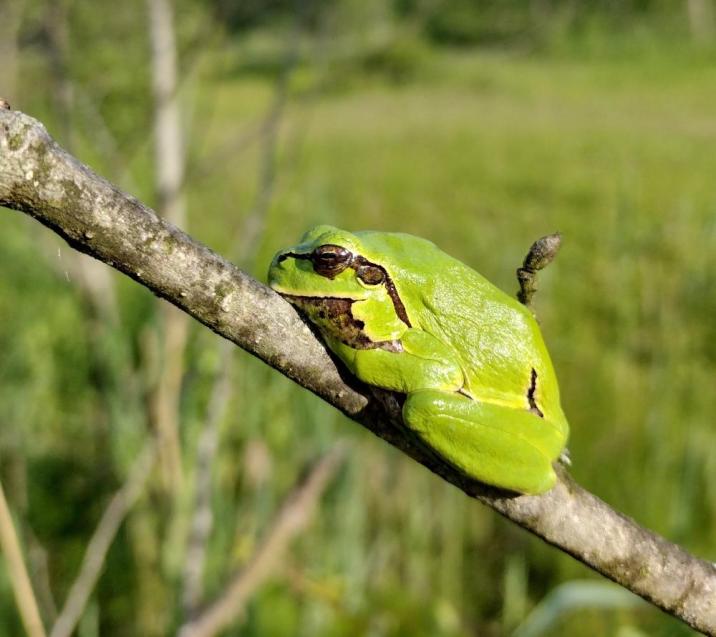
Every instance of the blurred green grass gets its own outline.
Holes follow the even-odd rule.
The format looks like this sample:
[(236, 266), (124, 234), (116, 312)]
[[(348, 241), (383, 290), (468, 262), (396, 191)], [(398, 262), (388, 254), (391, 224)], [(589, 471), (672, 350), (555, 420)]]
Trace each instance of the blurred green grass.
[[(261, 278), (274, 250), (292, 243), (309, 225), (326, 222), (352, 229), (398, 230), (428, 237), (508, 291), (516, 289), (514, 272), (533, 239), (556, 230), (563, 232), (564, 250), (542, 278), (536, 306), (560, 380), (564, 406), (572, 428), (570, 445), (576, 480), (618, 509), (708, 560), (714, 559), (716, 510), (714, 436), (716, 349), (716, 152), (716, 66), (709, 52), (669, 49), (636, 56), (532, 56), (480, 51), (430, 52), (412, 78), (397, 85), (372, 72), (341, 82), (340, 69), (330, 71), (328, 90), (313, 90), (315, 69), (298, 69), (281, 129), (276, 188), (254, 272)], [(228, 571), (243, 560), (303, 463), (340, 436), (352, 439), (350, 460), (313, 524), (291, 553), (289, 574), (262, 590), (249, 609), (245, 635), (508, 635), (530, 609), (561, 583), (593, 576), (585, 568), (496, 517), (246, 355), (239, 355), (230, 414), (223, 425), (214, 492), (216, 522), (207, 577), (208, 591), (219, 591)], [(3, 249), (0, 253), (0, 402), (2, 455), (28, 459), (29, 523), (50, 552), (60, 590), (70, 582), (83, 537), (131, 457), (141, 433), (141, 388), (131, 387), (119, 371), (99, 385), (93, 379), (92, 343), (81, 328), (88, 320), (72, 282), (62, 275), (62, 248), (38, 249), (40, 229), (11, 213), (0, 215)], [(243, 143), (193, 179), (189, 193), (191, 233), (223, 253), (255, 200), (260, 147)], [(217, 73), (189, 88), (197, 103), (190, 120), (193, 160), (198, 166), (255, 123), (272, 99), (272, 79), (257, 74)], [(581, 636), (633, 630), (650, 635), (687, 635), (691, 631), (651, 608), (606, 611), (599, 607), (567, 613), (550, 634)], [(99, 595), (111, 610), (103, 621), (107, 634), (128, 634), (121, 623), (144, 590), (125, 567), (141, 525), (133, 522), (113, 549)], [(182, 406), (189, 470), (214, 368), (213, 335), (194, 329)], [(121, 324), (103, 335), (110, 359), (134, 362), (140, 357), (141, 331), (154, 320), (149, 295), (134, 283), (121, 282)], [(147, 188), (147, 153), (139, 151), (132, 166), (138, 188)], [(6, 580), (2, 579), (0, 615), (15, 621)], [(170, 580), (177, 577), (176, 555), (163, 555)], [(100, 415), (107, 394), (117, 409)], [(263, 469), (246, 469), (259, 453)]]

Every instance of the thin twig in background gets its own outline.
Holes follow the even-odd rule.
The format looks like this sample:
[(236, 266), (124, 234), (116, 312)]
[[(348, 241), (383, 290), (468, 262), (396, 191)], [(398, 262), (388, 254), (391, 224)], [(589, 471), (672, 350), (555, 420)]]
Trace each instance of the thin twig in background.
[(288, 42), (283, 65), (276, 82), (273, 98), (261, 130), (263, 140), (257, 192), (254, 204), (242, 223), (239, 235), (235, 238), (232, 251), (245, 267), (253, 262), (258, 246), (259, 239), (263, 233), (269, 206), (275, 190), (277, 157), (280, 128), (286, 108), (290, 80), (298, 59), (298, 51), (301, 29), (301, 18), (300, 11), (297, 7), (293, 30)]
[[(147, 0), (150, 31), (152, 78), (154, 106), (154, 135), (155, 177), (158, 213), (181, 228), (186, 227), (186, 202), (184, 194), (185, 154), (178, 89), (178, 65), (172, 0)], [(151, 417), (159, 442), (158, 450), (164, 485), (167, 491), (176, 495), (181, 492), (183, 477), (181, 446), (179, 431), (179, 407), (181, 386), (184, 373), (184, 354), (189, 326), (187, 317), (169, 305), (162, 303), (160, 309), (162, 328), (162, 356), (160, 373), (150, 399)]]
[(314, 507), (342, 462), (345, 455), (343, 445), (337, 445), (314, 464), (307, 476), (296, 485), (284, 502), (270, 526), (268, 531), (244, 568), (234, 575), (222, 594), (202, 611), (195, 619), (183, 625), (178, 632), (178, 637), (211, 637), (232, 623), (242, 612), (247, 601), (258, 587), (272, 574), (292, 539), (305, 527), (312, 517)]
[(0, 486), (0, 543), (7, 565), (8, 574), (22, 622), (28, 637), (45, 637), (46, 633), (41, 619), (37, 603), (24, 561), (20, 544), (1, 483)]
[[(217, 345), (219, 363), (212, 390), (208, 413), (198, 442), (196, 456), (194, 503), (186, 555), (182, 591), (182, 607), (185, 618), (192, 619), (202, 598), (205, 558), (213, 520), (211, 505), (211, 490), (213, 461), (218, 449), (219, 426), (225, 412), (230, 396), (228, 381), (234, 349), (230, 342), (222, 339)], [(286, 108), (290, 78), (297, 62), (301, 19), (300, 13), (297, 9), (292, 36), (288, 42), (283, 65), (276, 82), (273, 98), (261, 128), (262, 138), (261, 161), (254, 204), (243, 220), (240, 229), (232, 243), (232, 253), (235, 260), (247, 267), (253, 264), (266, 223), (266, 218), (275, 187), (277, 153), (280, 127)]]
[(50, 88), (54, 109), (58, 119), (60, 137), (68, 148), (72, 149), (76, 146), (74, 138), (74, 129), (72, 125), (72, 119), (74, 100), (74, 87), (69, 75), (68, 66), (70, 43), (70, 34), (68, 16), (69, 9), (68, 0), (56, 0), (48, 5), (43, 17), (43, 26), (47, 39), (47, 57), (51, 71), (50, 75), (51, 81)]
[[(22, 522), (19, 522), (22, 536), (25, 542), (25, 552), (33, 589), (40, 609), (40, 614), (47, 626), (52, 626), (57, 618), (57, 606), (52, 589), (50, 574), (50, 558), (47, 550), (42, 544), (33, 530), (27, 522), (27, 515), (25, 511)], [(21, 511), (17, 509), (16, 516), (20, 519)]]
[(83, 140), (91, 136), (94, 151), (106, 161), (112, 180), (131, 192), (139, 192), (140, 188), (131, 171), (131, 161), (126, 157), (99, 106), (100, 101), (80, 85), (74, 85), (74, 107), (77, 112), (77, 121), (83, 125)]
[[(211, 510), (211, 475), (213, 463), (218, 447), (218, 429), (230, 397), (228, 382), (234, 351), (233, 345), (228, 341), (222, 339), (217, 344), (219, 363), (213, 386), (207, 417), (197, 445), (194, 504), (184, 572), (182, 603), (185, 617), (192, 617), (201, 599), (206, 547), (210, 535), (213, 517)], [(234, 241), (236, 260), (247, 264), (253, 262), (265, 224), (265, 218), (274, 188), (275, 171), (273, 167), (275, 160), (278, 127), (284, 105), (277, 107), (276, 102), (283, 104), (286, 98), (276, 99), (270, 110), (264, 137), (263, 164), (256, 202), (242, 224), (242, 228)], [(283, 93), (285, 81), (280, 81), (276, 93)]]
[(217, 451), (219, 438), (219, 426), (225, 414), (229, 401), (231, 385), (230, 380), (234, 349), (229, 342), (222, 339), (219, 349), (220, 358), (216, 377), (214, 381), (204, 424), (197, 444), (196, 457), (194, 502), (184, 564), (182, 588), (182, 608), (185, 619), (193, 617), (201, 601), (203, 593), (203, 579), (207, 547), (213, 523), (213, 512), (211, 506), (212, 466)]
[(19, 37), (25, 10), (25, 0), (4, 0), (0, 5), (0, 59), (2, 63), (0, 67), (0, 84), (5, 92), (5, 96), (9, 102), (15, 101), (19, 96), (17, 89), (19, 50)]
[(3, 422), (0, 426), (5, 437), (2, 453), (2, 470), (3, 488), (12, 494), (12, 512), (16, 523), (15, 532), (22, 540), (27, 571), (39, 609), (40, 615), (44, 622), (51, 623), (57, 612), (53, 607), (51, 593), (49, 598), (44, 594), (48, 591), (49, 577), (47, 566), (46, 553), (44, 553), (36, 536), (28, 522), (29, 503), (28, 478), (28, 464), (21, 433), (22, 429)]
[[(69, 21), (70, 3), (66, 0), (56, 0), (47, 6), (43, 19), (44, 29), (47, 35), (46, 53), (52, 73), (52, 81), (49, 86), (55, 111), (59, 121), (60, 134), (66, 146), (71, 150), (76, 146), (77, 137), (74, 125), (75, 97), (75, 85), (70, 76), (69, 65), (71, 50), (71, 38)], [(63, 270), (65, 275), (75, 282), (89, 302), (89, 307), (94, 318), (103, 323), (115, 322), (118, 312), (113, 279), (106, 269), (82, 255), (71, 252), (64, 256), (61, 267), (55, 258), (47, 258), (54, 270)], [(45, 240), (50, 255), (54, 256), (54, 244)]]
[(32, 582), (41, 613), (47, 624), (51, 626), (57, 618), (57, 608), (51, 584), (49, 557), (47, 549), (42, 545), (28, 524), (24, 519), (24, 530), (23, 535), (26, 539), (27, 549), (27, 559), (32, 578)]
[(113, 496), (103, 514), (87, 546), (79, 573), (72, 585), (64, 605), (50, 633), (50, 637), (70, 637), (75, 629), (82, 616), (103, 568), (107, 554), (125, 517), (141, 494), (152, 470), (156, 454), (156, 447), (153, 439), (149, 439), (132, 466), (125, 483)]

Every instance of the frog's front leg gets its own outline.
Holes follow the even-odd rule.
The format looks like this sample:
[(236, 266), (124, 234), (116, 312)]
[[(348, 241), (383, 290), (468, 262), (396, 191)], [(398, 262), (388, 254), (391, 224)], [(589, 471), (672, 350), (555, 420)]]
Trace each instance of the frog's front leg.
[(562, 451), (563, 437), (558, 427), (528, 411), (474, 400), (456, 393), (430, 389), (410, 393), (402, 410), (405, 423), (444, 458), (467, 475), (487, 484), (523, 493), (536, 494), (549, 490), (555, 484), (556, 478), (552, 464)]
[(409, 329), (401, 336), (399, 352), (379, 348), (365, 349), (357, 349), (334, 339), (327, 338), (328, 345), (344, 362), (352, 373), (365, 383), (406, 394), (420, 389), (433, 388), (456, 391), (463, 387), (464, 376), (458, 360), (444, 344), (430, 334), (417, 329)]

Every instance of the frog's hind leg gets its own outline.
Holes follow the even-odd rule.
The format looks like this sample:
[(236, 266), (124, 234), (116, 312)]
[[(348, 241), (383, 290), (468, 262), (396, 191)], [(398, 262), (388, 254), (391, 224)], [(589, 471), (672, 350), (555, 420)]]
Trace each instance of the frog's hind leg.
[(418, 434), (420, 438), (449, 462), (469, 476), (491, 485), (523, 493), (536, 494), (549, 490), (557, 482), (552, 463), (561, 453), (564, 441), (559, 429), (544, 419), (527, 411), (475, 400), (456, 393), (437, 390), (421, 390), (409, 394), (403, 408), (403, 415), (406, 425)]

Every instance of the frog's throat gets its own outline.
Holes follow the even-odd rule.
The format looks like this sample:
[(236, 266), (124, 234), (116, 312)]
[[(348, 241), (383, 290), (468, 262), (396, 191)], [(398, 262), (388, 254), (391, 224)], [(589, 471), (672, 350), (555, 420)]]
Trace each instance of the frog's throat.
[(334, 297), (316, 297), (285, 294), (281, 295), (296, 307), (325, 335), (357, 350), (372, 349), (382, 349), (392, 352), (401, 352), (403, 348), (399, 340), (373, 341), (364, 331), (365, 323), (354, 317), (352, 311), (353, 299)]
[[(372, 262), (360, 255), (352, 255), (350, 262), (347, 266), (357, 272), (360, 267), (365, 266), (373, 267), (378, 269), (383, 273), (384, 279), (382, 284), (386, 289), (393, 304), (395, 312), (401, 321), (408, 327), (412, 327), (406, 309), (390, 276), (383, 266)], [(296, 259), (307, 260), (311, 260), (312, 253), (304, 253), (286, 252), (280, 255), (279, 262), (290, 257)]]

